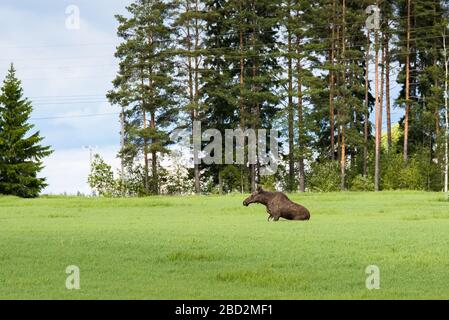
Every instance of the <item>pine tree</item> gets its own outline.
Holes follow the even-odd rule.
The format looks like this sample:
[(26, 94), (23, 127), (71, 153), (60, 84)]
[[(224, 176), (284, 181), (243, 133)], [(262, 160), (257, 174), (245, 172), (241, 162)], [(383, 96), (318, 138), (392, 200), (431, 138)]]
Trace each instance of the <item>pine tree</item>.
[[(125, 126), (127, 139), (126, 146), (122, 153), (127, 152), (126, 158), (133, 162), (142, 156), (144, 163), (144, 186), (147, 193), (152, 194), (158, 194), (160, 190), (159, 185), (159, 155), (169, 153), (167, 147), (170, 142), (168, 129), (175, 121), (178, 111), (174, 101), (179, 91), (174, 80), (174, 50), (172, 44), (172, 29), (167, 25), (167, 21), (172, 15), (172, 5), (164, 1), (154, 0), (139, 0), (127, 7), (130, 17), (116, 16), (119, 23), (118, 34), (124, 41), (117, 48), (116, 57), (120, 59), (120, 69), (116, 78), (113, 83), (115, 89), (107, 94), (111, 102), (126, 108), (125, 113), (127, 117)], [(150, 154), (151, 156), (151, 177), (150, 172)]]
[(43, 169), (42, 159), (52, 153), (49, 146), (41, 146), (40, 143), (43, 139), (38, 131), (32, 134), (28, 133), (33, 129), (34, 125), (28, 123), (29, 118), (32, 111), (32, 106), (30, 101), (23, 97), (23, 90), (21, 87), (21, 82), (16, 76), (14, 67), (12, 63), (1, 89), (0, 104), (0, 194), (13, 195), (28, 198), (37, 197), (42, 189), (46, 187), (45, 178), (40, 178), (36, 175)]
[[(233, 53), (239, 55), (240, 60), (239, 64), (240, 68), (239, 74), (240, 78), (238, 85), (240, 89), (240, 115), (243, 121), (244, 128), (258, 129), (271, 127), (272, 119), (277, 112), (277, 105), (280, 97), (274, 92), (278, 86), (277, 76), (279, 69), (277, 58), (279, 54), (276, 44), (276, 34), (279, 24), (276, 14), (277, 14), (278, 1), (258, 0), (247, 1), (235, 0), (228, 3), (229, 21), (238, 51)], [(249, 165), (249, 174), (251, 190), (255, 192), (258, 173), (258, 165)]]
[[(187, 98), (187, 102), (185, 108), (190, 117), (190, 127), (193, 133), (193, 122), (201, 120), (200, 96), (201, 97), (200, 87), (202, 80), (202, 74), (200, 69), (203, 64), (202, 50), (203, 44), (203, 34), (205, 14), (203, 2), (198, 0), (177, 0), (175, 2), (177, 9), (177, 18), (173, 25), (178, 31), (177, 37), (180, 56), (182, 60), (178, 63), (179, 67), (179, 77), (186, 80), (187, 87), (184, 91)], [(195, 162), (193, 172), (195, 193), (200, 194), (200, 166)], [(193, 158), (198, 159), (198, 151), (194, 150), (195, 154)]]
[[(208, 124), (214, 123), (218, 125), (215, 129), (228, 128), (233, 128), (237, 127), (243, 130), (249, 129), (270, 128), (277, 111), (278, 96), (275, 91), (278, 85), (276, 75), (279, 71), (277, 60), (278, 52), (276, 46), (276, 3), (269, 1), (245, 1), (241, 0), (225, 1), (206, 1), (207, 15), (205, 61), (205, 84), (203, 90), (206, 108), (205, 118), (210, 120)], [(257, 165), (244, 166), (240, 167), (241, 190), (255, 190), (258, 172)], [(228, 121), (237, 117), (237, 121)]]
[[(234, 60), (230, 57), (230, 47), (235, 38), (231, 33), (229, 23), (227, 23), (229, 14), (228, 9), (225, 5), (226, 0), (209, 0), (205, 2), (205, 18), (206, 22), (205, 29), (204, 70), (203, 77), (204, 85), (200, 94), (203, 100), (205, 107), (202, 114), (203, 125), (205, 129), (210, 128), (214, 128), (220, 131), (224, 135), (226, 129), (236, 129), (241, 125), (243, 117), (239, 117), (240, 115), (239, 111), (241, 99), (239, 97), (240, 88), (235, 86), (235, 79), (232, 78), (237, 70), (241, 70), (240, 65), (233, 65)], [(239, 168), (230, 164), (226, 167), (214, 164), (204, 167), (203, 177), (209, 178), (217, 184), (221, 193), (224, 190), (232, 190), (232, 186), (227, 185), (227, 181), (232, 179), (225, 179), (232, 174), (237, 174), (231, 178), (239, 183), (239, 192), (244, 192), (245, 187), (244, 170), (243, 165)]]

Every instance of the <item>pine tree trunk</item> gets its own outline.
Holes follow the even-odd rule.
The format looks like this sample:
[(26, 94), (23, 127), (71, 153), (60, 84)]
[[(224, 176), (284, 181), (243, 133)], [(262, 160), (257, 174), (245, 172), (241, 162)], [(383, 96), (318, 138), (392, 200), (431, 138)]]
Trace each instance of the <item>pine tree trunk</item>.
[(334, 69), (335, 49), (335, 16), (336, 4), (335, 0), (333, 0), (332, 6), (333, 10), (331, 30), (331, 48), (329, 56), (330, 67), (329, 74), (329, 113), (330, 129), (331, 159), (335, 161), (335, 124), (334, 119), (335, 121), (334, 98), (334, 85), (335, 81), (334, 76), (334, 72), (333, 67)]
[(120, 135), (121, 136), (120, 143), (121, 148), (120, 151), (120, 167), (121, 165), (120, 171), (121, 191), (121, 196), (125, 196), (125, 166), (124, 152), (125, 144), (125, 109), (123, 106), (120, 115), (121, 130)]
[[(253, 59), (252, 68), (252, 89), (253, 93), (257, 93), (257, 87), (256, 89), (255, 81), (257, 74), (257, 58), (254, 54)], [(251, 192), (255, 192), (257, 187), (256, 185), (257, 175), (256, 168), (257, 164), (250, 165), (251, 175)], [(253, 106), (254, 115), (252, 127), (255, 131), (259, 124), (259, 106), (256, 100)], [(256, 46), (255, 42), (256, 38), (256, 28), (255, 21), (253, 21), (252, 42), (253, 52), (256, 52)], [(255, 9), (255, 4), (254, 0), (252, 2), (252, 8)]]
[[(299, 191), (301, 192), (305, 192), (305, 174), (304, 153), (304, 148), (303, 144), (305, 143), (303, 140), (303, 134), (299, 134), (298, 140), (299, 150)], [(298, 124), (299, 130), (300, 132), (304, 130), (303, 127), (303, 109), (302, 96), (301, 81), (298, 81)], [(300, 68), (300, 64), (298, 62), (299, 66)]]
[[(156, 151), (152, 151), (152, 177), (153, 189), (155, 194), (159, 194), (160, 190), (159, 189), (159, 180), (157, 164), (157, 153)], [(154, 131), (156, 128), (155, 113), (151, 112), (150, 128)], [(151, 144), (153, 144), (157, 143), (157, 139), (153, 139)]]
[(446, 63), (445, 61), (446, 67), (445, 88), (444, 108), (445, 114), (445, 128), (446, 130), (444, 136), (444, 188), (444, 192), (448, 193), (449, 171), (449, 166), (448, 149), (449, 145), (448, 140), (449, 128), (448, 107), (448, 83), (447, 79), (448, 75), (448, 62), (446, 57)]
[[(380, 87), (379, 108), (379, 124), (380, 128), (379, 131), (379, 135), (380, 143), (382, 143), (383, 118), (384, 95), (385, 93), (384, 89), (385, 83), (385, 63), (386, 55), (385, 50), (384, 41), (382, 41), (381, 58), (381, 66), (380, 83)], [(386, 35), (382, 35), (383, 38)]]
[[(289, 152), (288, 156), (289, 162), (289, 175), (288, 190), (293, 192), (294, 188), (295, 173), (294, 166), (294, 120), (293, 97), (293, 85), (292, 56), (291, 58), (292, 50), (292, 34), (290, 30), (287, 30), (287, 38), (288, 44), (287, 48), (288, 54), (287, 62), (288, 84), (288, 126), (289, 148)], [(288, 5), (290, 7), (291, 3), (289, 0)], [(290, 15), (290, 9), (289, 10), (289, 17)]]
[(410, 102), (410, 42), (411, 24), (410, 20), (411, 10), (411, 0), (407, 0), (407, 26), (406, 45), (407, 49), (406, 56), (406, 80), (405, 97), (406, 103), (404, 123), (404, 147), (403, 154), (404, 162), (407, 163), (408, 161), (408, 144), (409, 124)]
[[(243, 30), (240, 29), (239, 34), (239, 40), (240, 62), (240, 73), (239, 77), (240, 89), (239, 103), (240, 115), (240, 129), (244, 131), (245, 129), (245, 114), (243, 97), (242, 97), (244, 89), (244, 61), (243, 44), (244, 46), (243, 39)], [(244, 178), (245, 174), (245, 165), (241, 165), (240, 169), (241, 171), (241, 193), (243, 193), (245, 188)], [(240, 0), (239, 5), (240, 12), (242, 12), (242, 3)], [(246, 146), (242, 146), (243, 148)]]
[[(196, 15), (195, 20), (195, 43), (194, 47), (195, 55), (195, 67), (194, 71), (195, 85), (194, 99), (193, 118), (194, 122), (198, 120), (199, 106), (199, 59), (198, 55), (200, 35), (198, 18)], [(195, 193), (199, 195), (201, 191), (200, 184), (200, 171), (199, 164), (194, 164)], [(198, 14), (199, 12), (199, 4), (198, 0), (195, 0), (195, 13)]]
[(374, 183), (375, 191), (379, 191), (380, 169), (380, 150), (381, 144), (380, 139), (381, 133), (381, 125), (380, 121), (381, 117), (380, 115), (381, 111), (380, 112), (379, 89), (379, 32), (377, 29), (375, 32), (375, 166)]
[(363, 169), (363, 176), (366, 177), (367, 175), (367, 171), (368, 149), (368, 137), (369, 131), (368, 133), (369, 117), (369, 64), (370, 42), (370, 33), (368, 29), (367, 34), (367, 42), (365, 58), (365, 103), (364, 126), (364, 146)]
[[(159, 194), (159, 180), (157, 164), (157, 153), (154, 149), (151, 153), (152, 155), (152, 173), (153, 193)], [(150, 111), (150, 128), (154, 133), (156, 130), (156, 116), (155, 111)], [(149, 93), (152, 94), (153, 90), (153, 71), (150, 66), (149, 73)], [(153, 35), (151, 32), (149, 42), (151, 47), (153, 44)], [(151, 141), (152, 146), (157, 143), (157, 139), (152, 138)], [(148, 168), (148, 159), (146, 159), (146, 165)], [(145, 152), (148, 153), (148, 151)]]
[[(196, 119), (196, 114), (194, 105), (195, 101), (195, 97), (193, 81), (194, 72), (196, 76), (196, 71), (193, 70), (192, 61), (192, 57), (191, 52), (192, 54), (191, 37), (191, 29), (189, 25), (186, 28), (187, 39), (188, 63), (188, 80), (189, 100), (191, 109), (190, 111), (191, 117), (192, 133), (193, 131), (193, 126)], [(194, 181), (195, 193), (198, 194), (200, 193), (199, 176), (199, 164), (194, 163)], [(189, 1), (186, 1), (186, 12), (190, 12), (190, 5)], [(198, 154), (195, 154), (194, 159), (198, 158)], [(198, 153), (198, 150), (195, 149), (194, 152)]]
[(392, 146), (392, 138), (391, 117), (391, 113), (390, 92), (390, 62), (389, 41), (389, 37), (387, 33), (386, 35), (385, 48), (385, 52), (386, 82), (386, 106), (387, 128), (387, 134), (388, 146), (388, 150), (390, 150)]
[[(341, 129), (341, 157), (340, 161), (341, 179), (341, 190), (344, 191), (346, 183), (345, 184), (346, 166), (346, 156), (345, 133), (345, 126), (344, 119), (340, 118), (341, 124), (340, 123)], [(347, 69), (345, 59), (346, 40), (345, 36), (346, 30), (346, 0), (343, 0), (342, 5), (342, 22), (343, 20), (342, 27), (342, 62), (345, 67), (343, 70), (342, 79), (342, 85), (345, 86), (347, 77), (346, 76)]]
[(446, 193), (448, 192), (449, 172), (449, 157), (448, 153), (449, 143), (448, 139), (449, 129), (449, 124), (448, 109), (449, 105), (448, 100), (448, 87), (449, 65), (449, 61), (447, 56), (446, 39), (446, 35), (444, 32), (443, 36), (443, 40), (445, 65), (445, 90), (444, 94), (445, 100), (445, 135), (444, 133), (445, 141), (445, 153), (444, 158), (445, 156), (444, 181), (444, 192)]
[(223, 193), (223, 179), (221, 174), (221, 170), (219, 168), (218, 173), (218, 179), (219, 191), (219, 195), (222, 195)]
[[(145, 105), (145, 101), (142, 101), (143, 105), (142, 104), (143, 127), (144, 133), (145, 131), (143, 142), (144, 167), (144, 173), (145, 175), (144, 180), (144, 184), (145, 190), (147, 193), (150, 191), (149, 184), (149, 168), (148, 149), (147, 128), (147, 118)], [(144, 84), (143, 75), (142, 77), (141, 82), (142, 90), (144, 90)], [(142, 73), (143, 74), (143, 70)]]
[[(337, 144), (336, 148), (337, 152), (337, 156), (336, 158), (340, 166), (342, 153), (341, 150), (341, 116), (340, 105), (338, 105), (335, 111), (336, 115), (336, 119), (335, 123), (337, 128)], [(341, 58), (341, 48), (338, 48), (337, 43), (338, 39), (340, 39), (340, 31), (341, 27), (338, 27), (336, 31), (336, 40), (334, 48), (335, 48), (335, 56), (337, 59), (336, 64), (340, 66), (343, 62)], [(337, 98), (341, 98), (342, 72), (335, 72), (335, 82), (337, 85)]]
[(296, 68), (297, 74), (297, 88), (298, 110), (298, 132), (299, 164), (299, 192), (305, 192), (305, 177), (304, 154), (304, 147), (305, 141), (303, 141), (304, 135), (303, 103), (302, 90), (302, 75), (301, 56), (300, 58), (301, 51), (301, 47), (300, 38), (298, 34), (297, 39), (297, 64)]

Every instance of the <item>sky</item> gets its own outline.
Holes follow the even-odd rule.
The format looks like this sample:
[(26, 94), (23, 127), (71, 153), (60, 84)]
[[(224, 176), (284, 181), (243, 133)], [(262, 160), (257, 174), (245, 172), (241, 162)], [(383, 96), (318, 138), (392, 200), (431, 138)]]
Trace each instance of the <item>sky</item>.
[[(118, 107), (110, 105), (105, 97), (106, 92), (112, 88), (111, 82), (117, 69), (117, 63), (114, 57), (115, 48), (119, 41), (116, 35), (117, 25), (114, 15), (127, 13), (125, 8), (131, 0), (73, 0), (69, 1), (53, 0), (1, 0), (0, 5), (0, 79), (3, 80), (10, 63), (14, 63), (19, 78), (22, 82), (24, 93), (33, 103), (34, 110), (30, 120), (45, 138), (44, 143), (51, 146), (55, 152), (43, 162), (46, 166), (41, 175), (46, 177), (49, 185), (43, 192), (49, 194), (91, 192), (86, 182), (89, 171), (89, 150), (84, 146), (90, 146), (117, 169), (119, 162), (116, 156), (119, 147), (119, 134)], [(76, 11), (79, 11), (79, 24), (76, 23)]]
[[(114, 56), (115, 48), (119, 41), (116, 32), (118, 24), (115, 19), (114, 14), (126, 14), (126, 6), (133, 0), (38, 0), (0, 0), (0, 79), (3, 80), (11, 62), (13, 62), (17, 71), (17, 75), (22, 82), (25, 95), (33, 102), (34, 110), (30, 120), (45, 138), (44, 144), (52, 147), (54, 153), (44, 160), (45, 167), (40, 176), (46, 177), (49, 185), (42, 193), (47, 194), (75, 194), (79, 192), (86, 194), (91, 192), (87, 182), (90, 166), (90, 155), (89, 146), (117, 170), (120, 162), (116, 157), (120, 140), (119, 107), (110, 105), (105, 97), (117, 70), (117, 62)], [(393, 80), (392, 100), (396, 98), (399, 88)], [(393, 121), (397, 121), (401, 114), (399, 109), (393, 112)]]

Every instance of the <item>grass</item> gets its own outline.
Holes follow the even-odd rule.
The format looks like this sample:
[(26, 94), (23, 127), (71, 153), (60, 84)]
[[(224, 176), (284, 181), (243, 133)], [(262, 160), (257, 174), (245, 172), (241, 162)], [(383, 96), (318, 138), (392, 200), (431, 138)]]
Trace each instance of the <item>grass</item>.
[[(259, 205), (242, 207), (242, 195), (199, 197), (159, 197), (136, 199), (99, 199), (68, 197), (45, 197), (30, 200), (7, 197), (0, 197), (0, 299), (338, 299), (391, 299), (424, 298), (449, 299), (449, 204), (442, 194), (413, 192), (385, 192), (381, 193), (345, 193), (292, 195), (291, 198), (308, 207), (313, 215), (309, 222), (280, 221), (267, 223), (265, 209)], [(66, 290), (67, 265), (78, 265), (81, 271), (81, 290)], [(381, 269), (380, 290), (367, 290), (365, 268), (369, 265), (376, 265)]]

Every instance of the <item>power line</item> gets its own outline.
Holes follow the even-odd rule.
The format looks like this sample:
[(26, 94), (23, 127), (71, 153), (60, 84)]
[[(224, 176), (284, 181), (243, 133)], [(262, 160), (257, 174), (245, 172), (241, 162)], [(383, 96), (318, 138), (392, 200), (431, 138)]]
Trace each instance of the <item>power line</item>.
[(17, 49), (26, 49), (33, 48), (31, 49), (38, 48), (45, 48), (66, 47), (78, 47), (99, 46), (104, 46), (117, 45), (120, 43), (115, 43), (112, 42), (108, 43), (90, 43), (70, 44), (53, 44), (33, 45), (16, 45), (4, 46), (0, 46), (0, 49), (12, 49), (10, 48)]
[(48, 102), (44, 101), (31, 101), (36, 103), (33, 103), (38, 106), (56, 105), (71, 104), (84, 104), (101, 103), (105, 103), (109, 102), (108, 100), (104, 99), (100, 100), (93, 100), (75, 101), (71, 100), (63, 101), (52, 101)]
[(18, 58), (20, 59), (12, 58), (1, 58), (0, 61), (36, 61), (55, 60), (71, 60), (82, 59), (99, 58), (110, 57), (114, 57), (113, 55), (109, 54), (105, 55), (94, 56), (90, 56), (70, 57), (57, 57), (39, 58), (35, 58), (31, 59), (27, 58)]
[(97, 68), (112, 67), (116, 67), (119, 65), (115, 64), (108, 64), (102, 65), (94, 64), (92, 65), (82, 65), (62, 66), (48, 66), (30, 67), (28, 66), (20, 67), (20, 70), (37, 70), (56, 69), (69, 69), (88, 68)]
[(32, 100), (39, 99), (43, 99), (62, 98), (70, 98), (68, 99), (76, 98), (80, 98), (84, 97), (88, 98), (97, 97), (104, 97), (104, 94), (87, 95), (83, 94), (81, 95), (59, 95), (41, 96), (29, 96), (28, 98)]
[(74, 79), (106, 79), (104, 78), (112, 79), (117, 75), (115, 74), (111, 75), (93, 76), (82, 76), (76, 77), (78, 76), (72, 77), (62, 77), (58, 76), (52, 77), (45, 77), (25, 78), (20, 79), (22, 80), (27, 80), (25, 81), (34, 80), (52, 80), (63, 79), (67, 80)]
[(62, 116), (56, 116), (42, 117), (30, 118), (30, 120), (46, 120), (61, 119), (65, 119), (84, 118), (96, 117), (105, 116), (118, 115), (121, 113), (99, 113), (95, 114), (86, 114), (82, 115)]
[[(107, 56), (111, 58), (111, 55), (102, 55), (100, 56), (71, 57), (38, 58), (31, 59), (23, 58), (18, 59), (12, 58), (1, 58), (0, 61), (12, 61), (10, 60), (19, 61), (28, 60), (32, 61), (51, 60), (71, 60), (76, 59), (99, 58)], [(420, 40), (424, 40), (444, 37), (440, 35), (439, 36), (420, 38), (409, 39), (412, 42)], [(338, 41), (344, 39), (341, 37), (326, 37), (324, 38), (320, 38), (319, 37), (320, 41), (327, 40), (334, 40)], [(382, 32), (382, 33), (391, 35), (395, 35), (399, 32), (404, 32), (407, 30), (395, 29), (391, 32)], [(170, 39), (168, 40), (156, 40), (152, 43), (171, 43), (177, 40), (175, 39)], [(435, 28), (435, 26), (427, 26), (425, 27), (414, 27), (411, 31), (426, 29), (431, 28)], [(273, 31), (266, 31), (258, 32), (258, 34), (271, 33), (280, 33), (283, 31), (277, 30)], [(355, 38), (359, 38), (360, 35), (353, 36), (348, 36), (344, 38), (347, 40), (353, 39)], [(405, 42), (408, 40), (399, 40), (395, 41), (392, 39), (391, 40), (394, 44)], [(211, 49), (229, 49), (229, 47), (216, 47), (214, 48), (208, 48)], [(361, 44), (356, 44), (353, 46), (363, 46), (367, 43), (363, 43)], [(261, 47), (265, 47), (263, 46), (253, 45), (255, 46), (248, 46), (254, 48)], [(326, 48), (323, 48), (323, 50), (330, 50), (330, 46)], [(204, 49), (201, 47), (196, 50), (200, 51)], [(65, 45), (68, 46), (78, 46), (76, 45)], [(253, 33), (247, 33), (247, 35), (251, 35)], [(59, 47), (59, 45), (55, 45), (54, 47)], [(310, 51), (317, 51), (314, 49)], [(90, 65), (85, 67), (91, 67)], [(221, 37), (225, 35), (220, 35)], [(304, 38), (307, 39), (307, 37)]]
[[(121, 43), (113, 42), (105, 42), (103, 43), (88, 43), (66, 44), (50, 44), (28, 45), (14, 45), (0, 46), (0, 49), (4, 49), (15, 48), (19, 49), (38, 48), (44, 48), (67, 47), (85, 47), (94, 46), (92, 47), (101, 46), (118, 45)], [(414, 14), (409, 16), (405, 15), (398, 17), (393, 17), (388, 21), (396, 21), (408, 19), (408, 17), (437, 17), (439, 18), (443, 15), (439, 13), (433, 14), (426, 13), (424, 14)], [(321, 25), (312, 25), (313, 29), (329, 30), (331, 25), (336, 26), (343, 26), (343, 24), (335, 23), (328, 23)], [(258, 34), (277, 33), (282, 31), (279, 30), (275, 30), (271, 31), (259, 31)], [(220, 37), (224, 37), (233, 35), (237, 35), (240, 33), (237, 31), (233, 33), (221, 34)], [(153, 41), (154, 43), (161, 42), (173, 42), (173, 38), (169, 40), (157, 40)], [(412, 29), (429, 28), (435, 26), (429, 26), (427, 27), (418, 27)], [(243, 32), (242, 35), (251, 35), (251, 32)], [(363, 15), (368, 16), (364, 10), (359, 12)], [(342, 16), (338, 14), (333, 16), (334, 18), (338, 18)], [(365, 25), (363, 23), (359, 25), (362, 27)], [(361, 22), (364, 22), (365, 20), (361, 18)], [(194, 38), (195, 34), (190, 37)]]

